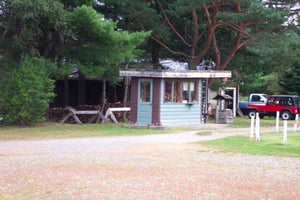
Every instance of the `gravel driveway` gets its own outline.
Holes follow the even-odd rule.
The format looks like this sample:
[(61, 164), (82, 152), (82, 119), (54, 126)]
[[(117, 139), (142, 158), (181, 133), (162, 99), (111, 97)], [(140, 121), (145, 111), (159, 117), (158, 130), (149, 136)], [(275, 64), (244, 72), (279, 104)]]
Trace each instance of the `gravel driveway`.
[(224, 127), (216, 130), (211, 136), (198, 136), (193, 132), (157, 135), (95, 138), (18, 141), (0, 141), (0, 199), (26, 199), (30, 200), (41, 199), (103, 199), (112, 200), (153, 199), (167, 200), (180, 199), (185, 200), (240, 199), (264, 199), (293, 200), (300, 199), (300, 158), (265, 156), (252, 156), (240, 154), (223, 153), (195, 143), (202, 140), (207, 140), (237, 134), (248, 134), (248, 129), (235, 130)]

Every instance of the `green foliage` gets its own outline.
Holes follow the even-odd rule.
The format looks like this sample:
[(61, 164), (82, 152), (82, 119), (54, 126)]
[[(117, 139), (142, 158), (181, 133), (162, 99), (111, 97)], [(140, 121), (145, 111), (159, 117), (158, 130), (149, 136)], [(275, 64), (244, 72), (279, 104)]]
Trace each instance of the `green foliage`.
[(77, 38), (69, 49), (69, 55), (73, 63), (86, 75), (99, 77), (104, 74), (110, 78), (115, 77), (120, 64), (136, 57), (139, 52), (136, 48), (148, 37), (150, 33), (140, 32), (130, 33), (126, 31), (116, 31), (116, 23), (110, 20), (106, 20), (103, 15), (99, 14), (91, 6), (82, 6), (74, 9), (70, 14), (70, 20)]
[[(103, 4), (96, 6), (110, 19), (123, 21), (119, 24), (121, 29), (132, 30), (151, 30), (153, 36), (159, 40), (160, 47), (165, 48), (158, 48), (150, 42), (148, 44), (150, 47), (152, 55), (158, 56), (158, 50), (160, 58), (165, 57), (172, 58), (188, 62), (190, 68), (192, 69), (204, 59), (218, 61), (217, 69), (221, 69), (228, 68), (228, 64), (241, 47), (255, 40), (258, 43), (263, 43), (265, 33), (273, 33), (274, 29), (282, 29), (282, 25), (288, 14), (287, 12), (279, 11), (263, 5), (261, 1), (246, 0), (240, 1), (236, 1), (232, 0), (216, 2), (207, 0), (180, 0), (174, 1), (164, 0), (156, 1), (134, 0), (102, 0)], [(211, 35), (215, 36), (217, 44), (213, 44)], [(238, 32), (242, 33), (241, 37), (237, 36)]]
[(0, 82), (1, 93), (0, 94), (0, 113), (1, 113), (5, 123), (10, 124), (15, 124), (21, 126), (26, 126), (31, 125), (44, 119), (45, 111), (54, 95), (53, 91), (54, 85), (54, 81), (48, 78), (55, 66), (45, 59), (35, 57), (31, 58), (27, 56), (25, 56), (20, 63), (20, 66), (12, 72), (10, 76)]
[(1, 48), (5, 48), (11, 50), (7, 52), (16, 60), (20, 60), (22, 53), (27, 53), (33, 50), (37, 51), (41, 55), (45, 57), (50, 57), (52, 51), (58, 51), (57, 48), (63, 39), (64, 35), (68, 32), (68, 28), (66, 20), (66, 13), (63, 7), (63, 4), (56, 0), (7, 0), (4, 6), (0, 7), (1, 11), (0, 20), (2, 27), (0, 31), (2, 38), (4, 38)]
[(284, 71), (279, 75), (279, 84), (280, 84), (282, 88), (282, 92), (286, 93), (287, 94), (295, 94), (300, 95), (300, 85), (298, 84), (300, 80), (300, 61), (299, 63), (295, 63), (291, 68), (291, 69)]
[(271, 34), (266, 34), (264, 41), (254, 41), (236, 55), (232, 62), (230, 68), (239, 73), (239, 76), (234, 75), (235, 82), (243, 80), (243, 84), (240, 89), (241, 93), (247, 96), (251, 93), (258, 92), (273, 94), (280, 93), (285, 94), (289, 91), (282, 90), (278, 77), (283, 73), (290, 71), (296, 63), (300, 63), (300, 37), (297, 33), (290, 31), (285, 31)]

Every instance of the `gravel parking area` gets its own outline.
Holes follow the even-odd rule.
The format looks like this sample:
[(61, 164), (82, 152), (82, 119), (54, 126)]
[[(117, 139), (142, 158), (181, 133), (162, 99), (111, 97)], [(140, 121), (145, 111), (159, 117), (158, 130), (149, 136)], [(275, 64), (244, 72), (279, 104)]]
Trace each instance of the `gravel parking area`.
[(176, 199), (189, 200), (200, 199), (198, 200), (228, 199), (291, 200), (300, 199), (300, 158), (265, 156), (253, 156), (220, 152), (195, 143), (202, 140), (207, 140), (237, 134), (248, 134), (248, 130), (242, 130), (220, 129), (210, 136), (198, 136), (193, 132), (171, 134), (140, 136), (47, 140), (17, 141), (0, 141), (0, 199), (26, 199), (30, 200), (45, 199), (94, 199), (115, 200), (149, 199), (171, 200)]

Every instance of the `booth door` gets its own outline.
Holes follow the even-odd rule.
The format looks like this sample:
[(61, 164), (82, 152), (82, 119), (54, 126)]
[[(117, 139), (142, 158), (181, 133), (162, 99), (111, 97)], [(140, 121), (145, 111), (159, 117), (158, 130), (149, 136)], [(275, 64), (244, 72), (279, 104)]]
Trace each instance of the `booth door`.
[(138, 117), (137, 121), (138, 125), (145, 125), (152, 124), (152, 97), (153, 83), (151, 79), (139, 79), (138, 96)]

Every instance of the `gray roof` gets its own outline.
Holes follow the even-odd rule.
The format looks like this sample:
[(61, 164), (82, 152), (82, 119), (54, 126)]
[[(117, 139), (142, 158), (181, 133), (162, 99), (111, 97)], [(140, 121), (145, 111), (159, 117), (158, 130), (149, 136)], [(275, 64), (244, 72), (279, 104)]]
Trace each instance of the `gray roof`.
[(231, 78), (232, 74), (231, 75), (231, 71), (225, 71), (205, 70), (190, 70), (180, 71), (160, 70), (120, 70), (119, 72), (119, 76), (139, 77), (152, 78)]

